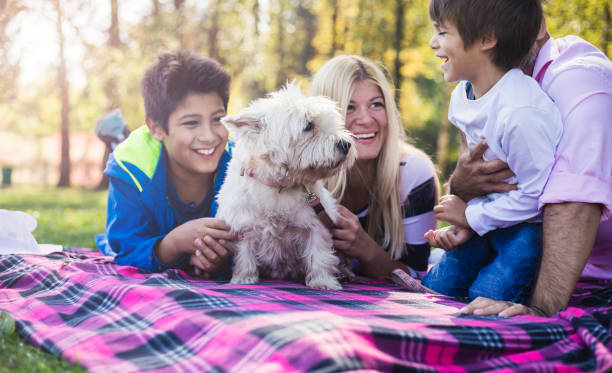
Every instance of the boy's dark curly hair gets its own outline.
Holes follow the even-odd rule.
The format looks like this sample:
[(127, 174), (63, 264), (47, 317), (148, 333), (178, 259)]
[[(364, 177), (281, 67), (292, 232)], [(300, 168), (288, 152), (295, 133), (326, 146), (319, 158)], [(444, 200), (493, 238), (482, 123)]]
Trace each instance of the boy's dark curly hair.
[(164, 52), (158, 55), (157, 60), (147, 68), (141, 81), (141, 90), (144, 101), (146, 116), (159, 124), (168, 132), (168, 119), (179, 103), (186, 95), (192, 92), (201, 93), (216, 93), (221, 97), (226, 111), (229, 97), (230, 76), (217, 61), (190, 51), (181, 51), (179, 52)]

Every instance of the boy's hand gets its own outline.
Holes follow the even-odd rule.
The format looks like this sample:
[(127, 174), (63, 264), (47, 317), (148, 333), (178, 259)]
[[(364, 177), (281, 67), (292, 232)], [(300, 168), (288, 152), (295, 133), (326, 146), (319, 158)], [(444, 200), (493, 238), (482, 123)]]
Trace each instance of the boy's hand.
[(203, 218), (191, 220), (175, 228), (159, 242), (155, 249), (155, 253), (160, 262), (167, 264), (175, 263), (183, 254), (193, 254), (200, 249), (196, 244), (198, 238), (201, 242), (205, 243), (208, 237), (216, 241), (220, 240), (231, 241), (235, 240), (235, 235), (229, 232), (230, 227), (222, 220), (214, 218)]
[(455, 195), (445, 195), (439, 198), (439, 204), (434, 207), (436, 219), (449, 222), (454, 225), (464, 228), (469, 229), (470, 227), (465, 215), (465, 212), (467, 205), (462, 199)]
[(218, 241), (207, 235), (203, 240), (198, 238), (194, 241), (194, 245), (198, 248), (195, 253), (191, 255), (190, 262), (194, 267), (195, 275), (206, 278), (211, 278), (219, 275), (231, 266), (230, 253), (235, 253), (235, 248), (232, 242), (221, 239)]
[(431, 230), (425, 233), (424, 237), (428, 240), (430, 246), (441, 248), (447, 251), (452, 249), (461, 244), (466, 243), (474, 234), (473, 230), (452, 225), (447, 227), (442, 228), (435, 231)]

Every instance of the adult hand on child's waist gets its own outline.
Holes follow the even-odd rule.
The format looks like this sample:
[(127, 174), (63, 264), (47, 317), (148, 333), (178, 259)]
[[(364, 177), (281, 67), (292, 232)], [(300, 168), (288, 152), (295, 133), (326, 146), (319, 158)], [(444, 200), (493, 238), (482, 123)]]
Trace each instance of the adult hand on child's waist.
[(467, 202), (476, 197), (496, 192), (502, 193), (517, 189), (516, 184), (509, 184), (503, 181), (515, 175), (509, 168), (507, 164), (500, 160), (483, 161), (483, 156), (488, 147), (488, 145), (484, 139), (471, 149), (468, 148), (464, 132), (461, 134), (461, 145), (456, 167), (450, 179), (450, 187), (451, 193), (457, 195)]

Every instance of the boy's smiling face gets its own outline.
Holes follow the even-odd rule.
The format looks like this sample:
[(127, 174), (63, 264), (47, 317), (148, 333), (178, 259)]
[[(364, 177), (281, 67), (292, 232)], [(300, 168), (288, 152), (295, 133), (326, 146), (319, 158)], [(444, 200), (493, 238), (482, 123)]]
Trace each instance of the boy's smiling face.
[(466, 49), (462, 38), (456, 26), (453, 22), (447, 20), (443, 22), (433, 22), (434, 29), (434, 33), (428, 45), (435, 51), (435, 55), (443, 60), (441, 67), (444, 73), (445, 81), (452, 82), (463, 80), (473, 81), (486, 58), (488, 62), (487, 56), (479, 47), (479, 43), (475, 43)]
[(185, 178), (202, 176), (214, 173), (217, 169), (218, 163), (223, 152), (228, 138), (228, 130), (221, 124), (220, 119), (226, 114), (221, 97), (216, 93), (203, 93), (189, 92), (179, 103), (168, 119), (168, 133), (166, 133), (160, 125), (156, 124), (150, 126), (153, 137), (163, 142), (168, 154), (169, 165), (173, 173), (181, 175)]

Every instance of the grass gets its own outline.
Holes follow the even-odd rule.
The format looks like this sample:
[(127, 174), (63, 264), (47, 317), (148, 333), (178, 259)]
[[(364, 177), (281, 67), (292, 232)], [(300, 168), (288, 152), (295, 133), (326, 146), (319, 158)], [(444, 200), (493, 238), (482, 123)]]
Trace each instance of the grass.
[[(14, 186), (0, 190), (0, 209), (25, 211), (37, 219), (38, 225), (33, 234), (38, 243), (47, 243), (60, 244), (67, 247), (78, 247), (95, 248), (93, 234), (103, 232), (106, 212), (106, 191), (95, 192), (76, 188), (61, 189), (26, 186)], [(54, 355), (46, 353), (30, 344), (15, 333), (8, 335), (0, 335), (0, 373), (9, 372), (86, 372), (79, 364), (72, 364)]]

